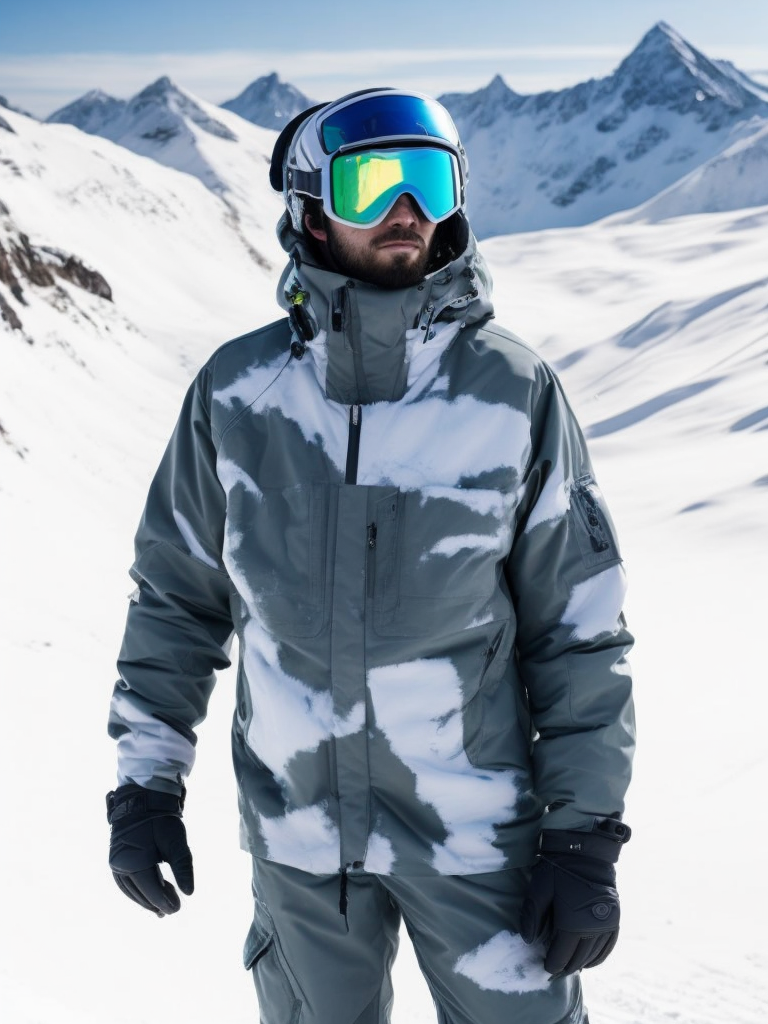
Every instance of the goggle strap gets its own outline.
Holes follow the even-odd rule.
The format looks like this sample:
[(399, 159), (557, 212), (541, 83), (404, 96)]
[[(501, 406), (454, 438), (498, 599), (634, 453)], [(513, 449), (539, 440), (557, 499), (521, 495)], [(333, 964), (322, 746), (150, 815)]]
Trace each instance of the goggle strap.
[(296, 191), (318, 198), (322, 197), (321, 176), (321, 170), (305, 171), (293, 168), (288, 171), (289, 185)]
[(283, 128), (274, 146), (270, 167), (270, 182), (273, 189), (278, 192), (283, 191), (283, 172), (285, 159), (291, 144), (299, 129), (313, 114), (325, 107), (329, 103), (319, 103), (299, 113)]

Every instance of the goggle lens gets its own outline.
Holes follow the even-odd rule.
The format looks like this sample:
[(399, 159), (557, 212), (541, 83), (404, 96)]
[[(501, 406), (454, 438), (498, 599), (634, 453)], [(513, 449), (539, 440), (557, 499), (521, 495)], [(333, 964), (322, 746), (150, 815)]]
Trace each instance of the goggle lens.
[(412, 148), (385, 150), (374, 150), (338, 155), (333, 159), (331, 167), (331, 193), (333, 213), (340, 219), (356, 225), (368, 225), (380, 220), (401, 194), (409, 193), (413, 196), (427, 217), (437, 223), (459, 207), (459, 171), (456, 156), (444, 150), (417, 147)]
[(456, 129), (448, 113), (443, 107), (427, 98), (404, 95), (388, 95), (384, 92), (369, 99), (361, 99), (331, 112), (321, 122), (321, 134), (323, 145), (327, 153), (333, 153), (343, 146), (348, 146), (371, 140), (392, 137), (430, 137), (444, 140), (452, 145), (458, 145), (459, 141)]

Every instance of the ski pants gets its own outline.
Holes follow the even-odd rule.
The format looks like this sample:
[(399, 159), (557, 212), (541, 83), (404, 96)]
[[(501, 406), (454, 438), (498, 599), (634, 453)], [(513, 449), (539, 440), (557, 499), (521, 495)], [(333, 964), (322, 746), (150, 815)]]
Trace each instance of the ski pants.
[(393, 1000), (391, 969), (397, 951), (400, 923), (404, 922), (435, 1004), (439, 1024), (588, 1024), (578, 974), (553, 980), (543, 969), (543, 950), (525, 944), (515, 930), (529, 876), (525, 868), (465, 876), (407, 877), (350, 872), (342, 889), (340, 874), (316, 875), (254, 857), (254, 920), (245, 943), (244, 964), (253, 973), (262, 1024), (389, 1024)]

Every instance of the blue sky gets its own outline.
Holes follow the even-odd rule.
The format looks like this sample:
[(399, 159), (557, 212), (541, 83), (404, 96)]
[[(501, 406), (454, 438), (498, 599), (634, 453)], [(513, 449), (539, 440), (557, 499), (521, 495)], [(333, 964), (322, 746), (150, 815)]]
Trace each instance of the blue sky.
[(19, 0), (5, 4), (0, 22), (0, 95), (42, 117), (91, 88), (99, 87), (116, 96), (128, 97), (162, 74), (169, 74), (178, 84), (215, 103), (238, 94), (254, 78), (274, 70), (312, 98), (323, 99), (371, 84), (402, 85), (435, 93), (478, 89), (499, 72), (517, 92), (537, 92), (608, 74), (656, 21), (664, 20), (709, 56), (730, 59), (745, 71), (768, 71), (768, 0), (730, 0), (725, 4), (702, 0), (500, 0), (444, 0), (438, 3), (392, 0), (373, 4), (295, 0), (286, 5), (262, 0), (132, 0), (113, 4), (105, 0)]

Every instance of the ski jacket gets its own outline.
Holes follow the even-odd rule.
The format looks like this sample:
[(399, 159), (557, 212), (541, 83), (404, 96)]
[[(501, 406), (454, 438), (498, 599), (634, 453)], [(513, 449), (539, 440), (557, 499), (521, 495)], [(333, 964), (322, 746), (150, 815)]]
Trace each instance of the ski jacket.
[(231, 634), (238, 635), (237, 696), (232, 738), (244, 847), (255, 855), (318, 874), (355, 869), (385, 874), (471, 874), (531, 863), (541, 827), (589, 829), (597, 818), (621, 815), (634, 743), (630, 679), (624, 656), (632, 641), (621, 613), (625, 579), (611, 521), (592, 472), (584, 440), (554, 373), (528, 346), (492, 322), (489, 277), (472, 238), (463, 255), (413, 288), (388, 292), (318, 267), (283, 222), (283, 239), (293, 256), (277, 292), (290, 316), (222, 346), (202, 368), (188, 391), (176, 428), (148, 494), (131, 574), (138, 586), (130, 604), (110, 717), (110, 732), (118, 740), (119, 780), (177, 793), (194, 762), (196, 725), (204, 718), (216, 671), (228, 665)]

